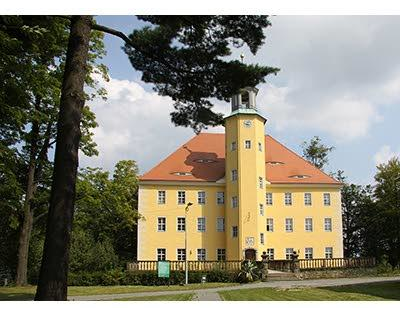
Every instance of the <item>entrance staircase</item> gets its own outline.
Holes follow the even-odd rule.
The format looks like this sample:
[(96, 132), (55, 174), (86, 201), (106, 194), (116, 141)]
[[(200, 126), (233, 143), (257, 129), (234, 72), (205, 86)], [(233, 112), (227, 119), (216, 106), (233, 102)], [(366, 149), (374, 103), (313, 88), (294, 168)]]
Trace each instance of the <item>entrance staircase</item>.
[(280, 281), (295, 280), (299, 280), (293, 272), (285, 272), (274, 270), (272, 270), (268, 269), (268, 281)]

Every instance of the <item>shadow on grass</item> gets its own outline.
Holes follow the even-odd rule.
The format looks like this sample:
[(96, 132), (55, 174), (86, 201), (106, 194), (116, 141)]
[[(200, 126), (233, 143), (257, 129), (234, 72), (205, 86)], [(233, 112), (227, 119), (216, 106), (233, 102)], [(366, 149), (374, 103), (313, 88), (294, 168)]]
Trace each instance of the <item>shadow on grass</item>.
[(319, 288), (331, 291), (341, 293), (353, 293), (369, 295), (382, 298), (382, 299), (393, 300), (400, 300), (400, 281), (386, 281), (388, 282), (370, 283), (366, 283), (362, 284), (339, 286), (331, 287), (327, 287)]
[(24, 292), (18, 293), (18, 292), (16, 293), (0, 293), (0, 301), (28, 301), (33, 300), (34, 296), (34, 294)]

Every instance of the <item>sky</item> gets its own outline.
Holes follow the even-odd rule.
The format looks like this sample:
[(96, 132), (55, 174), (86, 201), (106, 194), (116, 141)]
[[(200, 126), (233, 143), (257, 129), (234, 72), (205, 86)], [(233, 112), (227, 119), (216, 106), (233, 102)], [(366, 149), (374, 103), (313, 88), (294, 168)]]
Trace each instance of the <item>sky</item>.
[[(245, 46), (233, 51), (232, 58), (237, 60), (242, 52), (245, 62), (277, 67), (281, 69), (278, 74), (267, 77), (267, 82), (258, 86), (257, 106), (260, 113), (267, 118), (265, 132), (301, 155), (301, 143), (319, 135), (324, 144), (336, 147), (329, 157), (329, 164), (325, 169), (328, 173), (343, 169), (350, 182), (361, 184), (372, 183), (377, 164), (386, 162), (389, 158), (400, 155), (400, 43), (398, 36), (400, 29), (400, 16), (271, 16), (272, 26), (265, 30), (266, 41), (254, 57)], [(169, 113), (173, 110), (172, 101), (167, 97), (162, 97), (153, 91), (151, 85), (141, 82), (141, 73), (134, 70), (122, 48), (122, 39), (105, 34), (106, 55), (102, 62), (109, 67), (110, 82), (99, 81), (108, 90), (108, 101), (96, 100), (90, 103), (91, 109), (95, 112), (99, 126), (93, 132), (100, 154), (96, 157), (86, 157), (82, 154), (80, 160), (80, 167), (92, 166), (112, 170), (116, 162), (123, 159), (132, 159), (138, 162), (140, 173), (146, 172), (192, 137), (194, 133), (190, 128), (176, 127), (171, 123)], [(133, 16), (97, 16), (97, 23), (128, 33), (135, 29), (143, 27), (144, 23)], [(216, 111), (228, 114), (230, 110), (230, 103), (218, 102), (215, 107)], [(207, 132), (223, 132), (223, 127), (211, 128)]]

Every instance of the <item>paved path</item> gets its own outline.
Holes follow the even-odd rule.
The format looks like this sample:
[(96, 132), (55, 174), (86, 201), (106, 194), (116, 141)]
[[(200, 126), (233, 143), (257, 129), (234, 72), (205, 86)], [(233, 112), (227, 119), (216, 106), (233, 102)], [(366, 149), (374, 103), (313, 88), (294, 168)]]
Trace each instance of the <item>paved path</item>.
[(117, 294), (92, 295), (88, 296), (69, 296), (68, 300), (92, 301), (105, 300), (112, 300), (124, 298), (134, 298), (148, 296), (154, 296), (169, 295), (191, 293), (195, 294), (194, 300), (207, 301), (221, 300), (217, 292), (233, 290), (259, 288), (282, 288), (305, 287), (320, 287), (335, 286), (377, 282), (390, 281), (400, 281), (400, 276), (395, 277), (373, 277), (351, 278), (324, 279), (304, 280), (279, 281), (261, 282), (225, 287), (205, 289), (185, 290), (170, 291), (148, 292), (129, 293)]

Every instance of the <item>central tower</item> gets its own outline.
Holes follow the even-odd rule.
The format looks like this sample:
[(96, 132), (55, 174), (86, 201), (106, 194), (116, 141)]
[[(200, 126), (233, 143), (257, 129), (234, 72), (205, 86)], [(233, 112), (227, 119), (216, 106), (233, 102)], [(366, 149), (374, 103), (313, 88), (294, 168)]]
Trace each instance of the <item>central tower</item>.
[(225, 165), (226, 199), (225, 206), (227, 260), (259, 259), (260, 254), (259, 250), (265, 242), (265, 236), (259, 233), (265, 225), (265, 187), (266, 183), (265, 176), (265, 142), (264, 127), (266, 119), (257, 112), (256, 99), (258, 88), (246, 87), (232, 97), (232, 113), (225, 118)]

